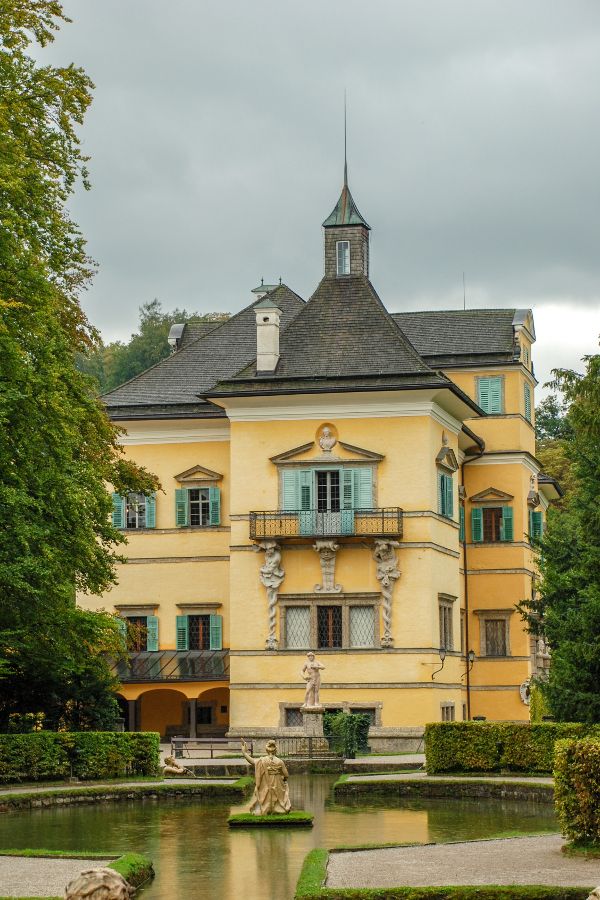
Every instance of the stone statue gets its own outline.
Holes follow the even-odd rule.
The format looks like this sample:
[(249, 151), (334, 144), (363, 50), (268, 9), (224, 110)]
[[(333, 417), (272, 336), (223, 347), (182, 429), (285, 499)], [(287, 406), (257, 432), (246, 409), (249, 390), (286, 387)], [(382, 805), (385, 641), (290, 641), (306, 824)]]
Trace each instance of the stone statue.
[(328, 426), (324, 426), (321, 435), (319, 439), (319, 444), (322, 450), (326, 453), (330, 453), (333, 448), (336, 444), (337, 440), (333, 434)]
[(305, 701), (302, 708), (311, 709), (321, 709), (320, 698), (320, 687), (321, 679), (320, 672), (326, 668), (315, 658), (315, 654), (312, 651), (307, 654), (307, 659), (303, 666), (301, 674), (306, 683)]
[(242, 754), (249, 764), (253, 765), (255, 774), (255, 787), (250, 809), (254, 815), (287, 814), (291, 808), (288, 783), (288, 771), (283, 761), (276, 756), (276, 745), (274, 740), (268, 740), (265, 749), (267, 755), (256, 759), (249, 754), (247, 744), (241, 739)]
[(339, 546), (334, 540), (317, 540), (313, 547), (319, 555), (322, 574), (322, 584), (315, 585), (314, 590), (323, 593), (340, 593), (342, 590), (342, 586), (335, 583), (335, 568), (336, 556)]
[(112, 900), (128, 900), (136, 892), (121, 875), (112, 868), (99, 867), (84, 871), (67, 885), (64, 897), (68, 900)]
[(383, 599), (383, 613), (384, 631), (381, 641), (382, 647), (391, 646), (393, 641), (391, 633), (391, 622), (392, 596), (395, 583), (400, 576), (395, 549), (400, 546), (399, 542), (391, 540), (376, 540), (373, 552), (373, 557), (377, 565), (376, 576), (381, 585), (381, 591)]
[(164, 757), (163, 775), (174, 775), (179, 776), (188, 775), (195, 777), (193, 771), (180, 765), (173, 755)]
[(266, 541), (259, 544), (255, 549), (262, 549), (265, 553), (265, 561), (260, 570), (260, 579), (266, 590), (268, 603), (269, 627), (269, 632), (266, 644), (268, 650), (277, 650), (276, 625), (276, 607), (278, 590), (285, 577), (285, 573), (281, 566), (282, 553), (280, 545), (273, 541)]

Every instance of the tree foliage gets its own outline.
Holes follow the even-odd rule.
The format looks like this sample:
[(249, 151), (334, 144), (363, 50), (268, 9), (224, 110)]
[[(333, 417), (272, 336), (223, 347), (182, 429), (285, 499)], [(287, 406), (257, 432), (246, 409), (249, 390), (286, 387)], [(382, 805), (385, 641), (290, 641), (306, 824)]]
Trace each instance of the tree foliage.
[(74, 591), (100, 593), (113, 582), (117, 546), (124, 538), (110, 524), (110, 497), (104, 484), (111, 482), (118, 491), (155, 489), (156, 478), (123, 459), (117, 441), (118, 435), (99, 402), (91, 379), (77, 370), (74, 356), (97, 347), (97, 335), (84, 316), (77, 299), (94, 272), (83, 238), (65, 205), (78, 180), (87, 185), (86, 158), (81, 151), (77, 130), (91, 101), (92, 84), (81, 68), (40, 66), (27, 52), (33, 39), (44, 45), (65, 18), (56, 0), (3, 0), (0, 9), (0, 655), (2, 679), (0, 694), (0, 729), (5, 728), (11, 712), (47, 711), (54, 722), (85, 725), (76, 703), (106, 705), (111, 676), (98, 652), (116, 641), (116, 626), (107, 616), (95, 616), (74, 608)]
[(172, 352), (167, 340), (171, 325), (178, 323), (199, 322), (216, 325), (229, 317), (229, 313), (220, 313), (214, 312), (201, 315), (177, 309), (170, 312), (163, 312), (161, 303), (156, 299), (140, 307), (139, 331), (131, 335), (128, 343), (118, 341), (103, 345), (78, 356), (78, 367), (95, 378), (101, 393), (107, 392), (134, 377), (167, 357)]
[(554, 715), (561, 721), (600, 722), (600, 505), (598, 501), (598, 486), (600, 482), (600, 355), (585, 357), (586, 370), (583, 375), (570, 370), (555, 370), (553, 386), (561, 391), (568, 406), (564, 452), (571, 465), (573, 485), (562, 507), (549, 511), (548, 525), (542, 542), (540, 560), (541, 580), (539, 591), (532, 600), (522, 605), (522, 611), (533, 633), (545, 633), (552, 652), (552, 660), (548, 682), (541, 685)]

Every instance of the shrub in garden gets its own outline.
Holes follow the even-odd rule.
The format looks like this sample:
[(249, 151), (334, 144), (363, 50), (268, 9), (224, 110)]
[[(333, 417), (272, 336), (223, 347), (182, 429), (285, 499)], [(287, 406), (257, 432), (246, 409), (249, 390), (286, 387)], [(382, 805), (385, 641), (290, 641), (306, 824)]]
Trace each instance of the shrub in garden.
[(555, 803), (558, 817), (564, 834), (575, 846), (592, 846), (600, 850), (600, 738), (589, 738), (581, 740), (562, 740), (557, 743), (555, 750), (554, 772), (555, 778)]
[(346, 758), (354, 758), (357, 752), (368, 752), (368, 733), (370, 725), (369, 716), (364, 714), (353, 714), (342, 712), (324, 714), (324, 732), (332, 750), (343, 753)]

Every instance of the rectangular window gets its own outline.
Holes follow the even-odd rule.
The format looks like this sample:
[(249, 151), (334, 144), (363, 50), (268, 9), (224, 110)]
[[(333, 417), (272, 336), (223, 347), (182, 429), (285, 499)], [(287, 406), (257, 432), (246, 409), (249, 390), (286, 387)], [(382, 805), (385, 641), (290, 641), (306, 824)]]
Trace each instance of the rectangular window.
[(501, 540), (502, 528), (502, 508), (485, 508), (482, 510), (483, 518), (483, 542), (497, 542)]
[(503, 376), (496, 376), (494, 377), (476, 377), (477, 397), (477, 402), (484, 411), (489, 414), (497, 414), (503, 412)]
[(441, 704), (441, 719), (443, 722), (454, 721), (455, 719), (455, 708), (454, 704)]
[(210, 649), (210, 615), (190, 615), (187, 617), (188, 623), (188, 638), (190, 650), (206, 650)]
[(507, 630), (508, 624), (505, 618), (497, 619), (490, 619), (484, 620), (485, 642), (485, 655), (488, 656), (502, 657), (507, 655)]
[(129, 651), (138, 652), (148, 650), (147, 641), (147, 616), (127, 616), (127, 646)]
[(317, 495), (317, 512), (340, 512), (340, 474), (337, 469), (332, 471), (316, 471)]
[(336, 241), (337, 265), (337, 276), (350, 275), (350, 241)]
[(543, 519), (543, 513), (540, 511), (535, 511), (529, 510), (529, 533), (530, 541), (542, 539), (544, 526)]
[(212, 707), (208, 705), (202, 705), (198, 704), (196, 711), (196, 719), (197, 725), (211, 725), (213, 720), (212, 711)]
[(462, 707), (462, 717), (463, 721), (467, 721), (467, 704), (463, 702)]
[(140, 493), (129, 493), (126, 497), (126, 528), (131, 529), (142, 528), (146, 528), (146, 499), (144, 495)]
[(530, 423), (532, 419), (531, 388), (529, 384), (525, 382), (524, 387), (524, 403), (525, 417)]
[(308, 649), (311, 643), (310, 638), (310, 607), (306, 606), (288, 606), (285, 610), (285, 646), (289, 649)]
[(197, 527), (208, 526), (210, 523), (210, 512), (209, 493), (208, 489), (189, 489), (188, 493), (189, 499), (189, 520), (192, 527)]
[(112, 499), (113, 503), (112, 516), (112, 523), (115, 528), (126, 529), (142, 529), (155, 527), (155, 495), (151, 494), (146, 496), (142, 493), (132, 492), (126, 495), (121, 495), (113, 492)]
[(354, 648), (365, 647), (373, 647), (375, 643), (375, 610), (373, 606), (350, 606), (349, 611), (349, 645)]
[(319, 648), (342, 648), (342, 606), (319, 606), (317, 609), (317, 640)]
[(453, 635), (452, 606), (451, 602), (450, 601), (439, 601), (439, 647), (448, 650), (453, 650)]
[(300, 709), (292, 708), (285, 708), (285, 727), (302, 727), (303, 723), (303, 718), (302, 713)]
[(466, 638), (465, 640), (466, 630), (466, 615), (465, 610), (460, 610), (460, 649), (461, 655), (465, 656)]
[(349, 710), (350, 714), (359, 714), (368, 716), (370, 726), (376, 726), (376, 709), (373, 707), (354, 707)]

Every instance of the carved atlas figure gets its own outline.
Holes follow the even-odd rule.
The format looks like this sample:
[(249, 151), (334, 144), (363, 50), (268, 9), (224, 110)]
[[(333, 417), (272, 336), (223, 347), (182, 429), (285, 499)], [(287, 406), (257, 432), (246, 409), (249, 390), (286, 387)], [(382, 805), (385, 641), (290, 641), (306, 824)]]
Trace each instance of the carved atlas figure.
[(242, 752), (245, 758), (254, 768), (255, 787), (250, 809), (254, 815), (287, 814), (291, 808), (288, 784), (288, 772), (284, 762), (276, 756), (277, 747), (274, 740), (268, 741), (265, 747), (267, 755), (259, 758), (253, 758), (249, 753), (247, 744), (241, 739)]

